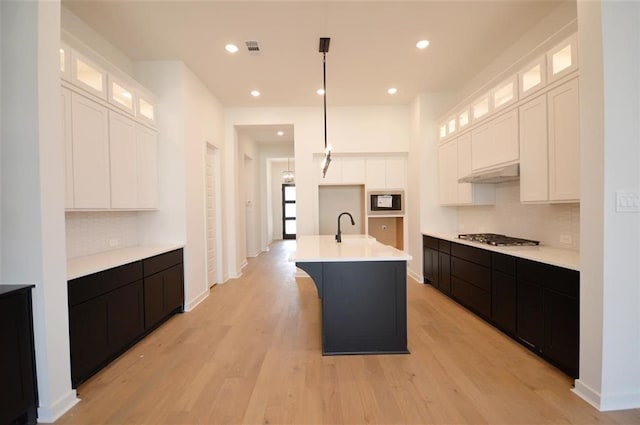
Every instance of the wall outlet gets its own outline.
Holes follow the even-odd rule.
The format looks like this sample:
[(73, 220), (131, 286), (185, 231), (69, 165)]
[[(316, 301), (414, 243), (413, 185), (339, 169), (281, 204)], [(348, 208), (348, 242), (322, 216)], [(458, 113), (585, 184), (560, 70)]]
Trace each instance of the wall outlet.
[(636, 191), (616, 190), (616, 212), (640, 212), (640, 196)]
[(114, 247), (118, 247), (119, 245), (119, 240), (115, 238), (109, 240), (109, 246), (113, 248)]
[(560, 234), (560, 243), (563, 244), (568, 245), (572, 245), (572, 235), (568, 233), (564, 233)]
[(381, 227), (382, 230), (387, 230), (387, 225), (385, 224), (384, 223)]

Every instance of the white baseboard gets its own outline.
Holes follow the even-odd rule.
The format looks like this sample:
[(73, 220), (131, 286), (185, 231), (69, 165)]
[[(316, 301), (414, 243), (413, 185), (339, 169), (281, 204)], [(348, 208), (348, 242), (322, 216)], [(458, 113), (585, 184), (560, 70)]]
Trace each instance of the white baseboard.
[(194, 299), (185, 304), (185, 312), (189, 312), (193, 310), (195, 308), (209, 296), (209, 290), (206, 290), (200, 294)]
[(600, 411), (614, 411), (640, 408), (640, 391), (621, 393), (603, 394), (593, 389), (578, 379), (575, 382), (575, 387), (572, 391), (581, 398)]
[(409, 269), (408, 274), (409, 276), (415, 280), (420, 283), (424, 283), (424, 280), (422, 275), (420, 274), (418, 274), (410, 270)]
[(79, 402), (80, 402), (75, 390), (70, 390), (67, 394), (55, 402), (50, 406), (40, 406), (38, 409), (38, 423), (52, 423), (59, 419), (64, 414)]

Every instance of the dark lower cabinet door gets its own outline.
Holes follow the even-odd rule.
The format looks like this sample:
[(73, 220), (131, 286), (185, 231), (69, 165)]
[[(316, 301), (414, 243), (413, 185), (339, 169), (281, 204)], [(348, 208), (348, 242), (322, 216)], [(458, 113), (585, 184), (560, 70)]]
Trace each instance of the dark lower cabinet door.
[(423, 273), (425, 281), (430, 282), (433, 286), (437, 288), (439, 287), (438, 276), (439, 273), (438, 268), (439, 258), (437, 250), (429, 248), (424, 248), (423, 255)]
[(517, 283), (517, 335), (519, 339), (523, 341), (537, 352), (541, 354), (544, 341), (544, 288), (541, 286), (526, 280), (519, 279)]
[(165, 307), (165, 312), (168, 313), (172, 312), (177, 309), (181, 309), (182, 310), (184, 302), (184, 297), (183, 266), (180, 264), (167, 269), (164, 273)]
[(157, 273), (144, 279), (145, 311), (145, 329), (149, 329), (162, 320), (164, 316), (164, 296), (163, 273)]
[(450, 255), (443, 252), (439, 252), (438, 265), (438, 287), (441, 291), (447, 295), (451, 295), (451, 270)]
[(35, 374), (33, 360), (33, 331), (31, 317), (31, 308), (30, 289), (26, 289), (0, 297), (0, 424), (35, 424), (37, 401)]
[(574, 377), (578, 377), (579, 351), (579, 307), (577, 298), (549, 290), (545, 290), (544, 296), (545, 314), (545, 334), (544, 353), (549, 359)]
[(108, 328), (108, 296), (105, 295), (72, 307), (69, 311), (71, 366), (72, 381), (74, 388), (82, 381), (93, 373), (110, 355)]
[(112, 352), (118, 351), (128, 345), (142, 334), (144, 330), (144, 323), (143, 286), (142, 281), (138, 281), (115, 290), (108, 295), (108, 327), (110, 347)]
[(513, 335), (516, 331), (516, 281), (515, 277), (509, 275), (493, 269), (492, 274), (492, 295), (491, 318), (494, 323), (502, 330)]

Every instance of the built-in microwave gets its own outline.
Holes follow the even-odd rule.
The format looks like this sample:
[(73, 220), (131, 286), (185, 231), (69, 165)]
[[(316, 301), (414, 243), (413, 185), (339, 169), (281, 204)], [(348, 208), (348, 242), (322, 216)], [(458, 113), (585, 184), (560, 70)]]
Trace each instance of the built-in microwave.
[(404, 191), (371, 191), (367, 193), (368, 205), (368, 215), (404, 215)]

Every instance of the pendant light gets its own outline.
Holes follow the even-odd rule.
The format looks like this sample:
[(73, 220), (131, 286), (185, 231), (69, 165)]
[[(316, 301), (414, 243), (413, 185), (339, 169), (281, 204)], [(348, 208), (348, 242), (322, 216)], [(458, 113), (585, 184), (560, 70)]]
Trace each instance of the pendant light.
[(289, 163), (289, 158), (287, 158), (287, 168), (286, 170), (282, 172), (282, 179), (284, 183), (293, 183), (294, 181), (294, 173), (291, 169)]
[(331, 145), (327, 144), (327, 119), (326, 96), (326, 54), (329, 50), (330, 38), (320, 38), (319, 47), (319, 52), (323, 53), (323, 95), (324, 117), (324, 149), (325, 147), (324, 156), (321, 165), (322, 166), (323, 178), (325, 178), (329, 165), (331, 161)]

